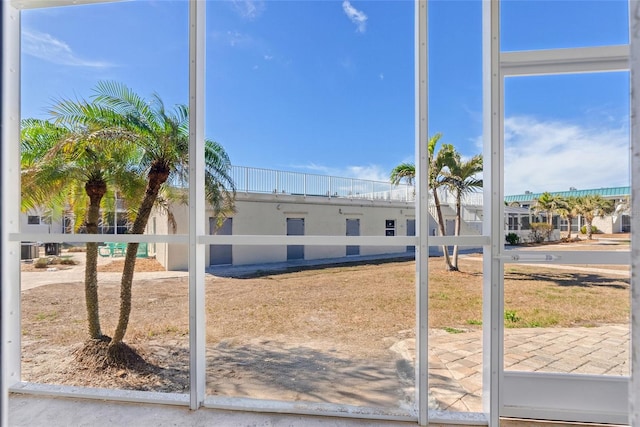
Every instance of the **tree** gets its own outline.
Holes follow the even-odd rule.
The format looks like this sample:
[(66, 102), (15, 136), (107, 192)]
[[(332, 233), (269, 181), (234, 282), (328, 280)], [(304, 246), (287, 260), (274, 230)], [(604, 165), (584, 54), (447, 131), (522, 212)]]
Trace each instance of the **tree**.
[(408, 185), (413, 185), (415, 180), (416, 173), (415, 169), (415, 165), (412, 163), (402, 163), (393, 169), (390, 176), (390, 180), (393, 185), (398, 185), (404, 179)]
[(559, 196), (550, 194), (549, 192), (544, 192), (540, 197), (535, 200), (535, 204), (530, 208), (537, 214), (544, 212), (546, 216), (546, 220), (547, 224), (552, 225), (553, 221), (553, 214), (557, 212), (561, 208), (565, 207), (565, 200)]
[[(26, 210), (38, 206), (51, 206), (54, 214), (71, 208), (76, 218), (85, 218), (77, 225), (83, 227), (87, 234), (97, 234), (102, 200), (107, 193), (109, 184), (133, 186), (140, 181), (131, 166), (136, 160), (128, 146), (122, 143), (122, 135), (105, 132), (104, 128), (71, 127), (42, 120), (28, 119), (22, 121), (21, 142), (22, 210)], [(89, 242), (86, 246), (86, 259), (84, 285), (89, 337), (99, 341), (105, 339), (100, 326), (98, 296), (97, 260), (98, 256), (98, 242)], [(84, 109), (79, 103), (76, 108)]]
[(568, 233), (567, 238), (571, 240), (572, 229), (572, 225), (573, 219), (578, 218), (579, 214), (577, 206), (577, 198), (574, 196), (570, 196), (562, 199), (563, 203), (561, 205), (556, 211), (561, 217), (567, 221), (568, 225)]
[[(155, 94), (149, 102), (122, 84), (111, 82), (100, 82), (96, 87), (92, 105), (94, 109), (91, 115), (70, 113), (66, 118), (72, 122), (89, 123), (135, 135), (133, 141), (140, 154), (140, 169), (146, 177), (146, 184), (144, 194), (136, 210), (130, 234), (144, 234), (150, 215), (161, 191), (168, 186), (184, 188), (188, 180), (188, 108), (184, 105), (177, 105), (173, 111), (167, 111), (160, 97)], [(223, 214), (232, 210), (235, 191), (233, 182), (229, 174), (231, 164), (227, 154), (221, 145), (211, 140), (205, 140), (205, 196), (216, 214)], [(127, 244), (121, 284), (120, 303), (120, 313), (116, 329), (109, 345), (109, 355), (118, 360), (119, 349), (127, 329), (131, 310), (131, 293), (137, 253), (139, 242)]]
[[(429, 184), (432, 191), (440, 233), (441, 237), (446, 235), (446, 230), (439, 197), (438, 190), (444, 183), (444, 179), (443, 172), (453, 163), (455, 151), (454, 147), (450, 144), (443, 144), (440, 149), (436, 152), (436, 146), (442, 134), (438, 133), (429, 139), (428, 144)], [(451, 261), (447, 246), (443, 244), (442, 248), (447, 271), (454, 271), (455, 269)]]
[(613, 200), (604, 198), (596, 193), (592, 195), (582, 196), (577, 199), (577, 210), (581, 216), (585, 219), (585, 226), (588, 241), (592, 239), (592, 225), (593, 219), (597, 216), (602, 217), (613, 212), (615, 208)]
[[(432, 191), (439, 229), (440, 235), (442, 236), (446, 235), (446, 231), (437, 189), (443, 185), (443, 172), (452, 161), (453, 155), (455, 151), (452, 145), (448, 144), (441, 145), (440, 151), (436, 152), (436, 146), (441, 137), (441, 133), (437, 133), (429, 139), (427, 147), (428, 149), (428, 162), (429, 174), (428, 183)], [(414, 182), (416, 176), (415, 165), (411, 163), (402, 163), (393, 169), (390, 176), (391, 182), (396, 185), (400, 183), (403, 179), (410, 184)], [(451, 261), (447, 246), (445, 244), (442, 248), (447, 269), (449, 271), (454, 270)]]
[[(449, 187), (454, 194), (456, 207), (455, 230), (455, 237), (460, 235), (462, 219), (462, 198), (466, 195), (475, 191), (483, 186), (483, 179), (476, 176), (483, 171), (483, 160), (482, 155), (477, 155), (468, 160), (463, 160), (458, 152), (453, 152), (452, 160), (448, 165), (448, 169), (443, 172), (445, 178), (444, 181), (445, 185)], [(458, 262), (459, 246), (455, 245), (453, 250), (452, 263), (452, 269), (458, 271), (457, 260)]]

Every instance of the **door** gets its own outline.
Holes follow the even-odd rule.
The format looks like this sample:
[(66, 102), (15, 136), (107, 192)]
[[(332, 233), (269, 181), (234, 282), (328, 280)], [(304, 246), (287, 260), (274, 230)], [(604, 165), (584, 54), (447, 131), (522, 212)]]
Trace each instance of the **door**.
[[(360, 219), (346, 219), (346, 236), (360, 236)], [(357, 245), (350, 245), (346, 247), (346, 256), (360, 255), (360, 247)]]
[[(628, 243), (614, 238), (605, 245), (599, 244), (596, 235), (591, 242), (582, 235), (580, 244), (560, 241), (558, 217), (559, 211), (548, 202), (540, 223), (552, 214), (553, 234), (542, 245), (503, 247), (493, 258), (498, 262), (494, 271), (501, 290), (502, 334), (502, 390), (500, 416), (600, 423), (626, 423), (629, 397), (629, 347), (630, 255)], [(518, 158), (503, 159), (502, 171), (492, 171), (502, 182), (501, 193), (530, 197), (529, 206), (544, 205), (543, 195), (546, 191), (559, 207), (570, 202), (570, 185), (588, 189), (576, 203), (583, 209), (593, 213), (599, 210), (585, 198), (597, 194), (607, 198), (605, 189), (613, 181), (602, 161), (609, 151), (616, 150), (616, 163), (628, 165), (628, 137), (621, 138), (620, 148), (603, 148), (600, 142), (598, 156), (590, 159), (566, 154), (584, 152), (586, 143), (583, 138), (569, 138), (554, 140), (554, 148), (538, 159), (537, 168), (522, 175), (522, 168), (536, 161), (528, 151), (531, 141), (526, 137), (514, 136), (513, 123), (505, 119), (501, 137), (504, 153), (524, 153)], [(579, 74), (506, 76), (504, 115), (516, 116), (515, 111), (529, 118), (537, 116), (538, 123), (546, 123), (542, 117), (554, 117), (554, 126), (572, 127), (563, 117), (576, 117), (585, 129), (592, 125), (582, 119), (583, 112), (601, 106), (600, 94), (604, 93), (623, 111), (628, 111), (628, 73), (617, 74), (586, 72)], [(617, 92), (603, 88), (591, 95), (598, 82), (610, 78), (621, 80)], [(521, 94), (528, 91), (548, 100), (543, 106), (532, 99), (523, 103)], [(550, 112), (547, 107), (558, 104), (558, 98), (574, 95), (558, 112)], [(494, 201), (494, 213), (503, 209), (504, 196)], [(568, 170), (588, 170), (589, 174), (565, 175)], [(495, 230), (494, 241), (501, 241), (502, 230)], [(625, 179), (626, 173), (621, 167), (621, 179)], [(596, 179), (600, 186), (588, 185)], [(493, 164), (500, 164), (496, 153)], [(548, 166), (562, 163), (562, 168)], [(556, 90), (561, 84), (562, 94)], [(559, 145), (564, 152), (558, 154)]]
[[(304, 218), (287, 218), (286, 222), (287, 232), (287, 236), (304, 236)], [(304, 245), (287, 245), (287, 260), (304, 259)]]
[[(229, 265), (233, 263), (232, 254), (232, 245), (221, 245), (210, 245), (210, 265)], [(220, 227), (216, 227), (216, 218), (211, 217), (209, 218), (210, 230), (210, 234), (215, 235), (232, 235), (232, 218), (225, 218)]]

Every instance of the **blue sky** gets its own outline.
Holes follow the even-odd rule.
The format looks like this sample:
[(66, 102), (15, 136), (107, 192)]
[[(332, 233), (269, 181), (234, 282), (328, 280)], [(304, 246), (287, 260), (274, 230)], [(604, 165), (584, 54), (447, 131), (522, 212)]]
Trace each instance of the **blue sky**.
[[(279, 1), (210, 1), (207, 5), (207, 28), (206, 135), (223, 144), (236, 165), (384, 180), (395, 165), (414, 159), (414, 4), (410, 1)], [(187, 5), (185, 1), (144, 0), (24, 11), (22, 18), (22, 116), (48, 118), (47, 109), (57, 98), (90, 97), (92, 88), (100, 79), (123, 82), (145, 97), (157, 92), (168, 106), (188, 102)], [(511, 78), (506, 83), (506, 110), (505, 193), (628, 185), (628, 73), (608, 73), (585, 75)], [(430, 135), (438, 131), (466, 157), (482, 152), (481, 0), (429, 2), (430, 66)], [(502, 50), (558, 48), (628, 43), (626, 2), (619, 0), (595, 1), (539, 1), (514, 0), (503, 3)]]

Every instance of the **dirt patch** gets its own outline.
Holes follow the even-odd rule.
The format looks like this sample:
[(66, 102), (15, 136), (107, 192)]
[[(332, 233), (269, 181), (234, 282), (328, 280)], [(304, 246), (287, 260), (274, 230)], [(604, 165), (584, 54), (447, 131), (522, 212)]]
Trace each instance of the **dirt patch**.
[[(156, 259), (152, 258), (140, 258), (136, 260), (135, 271), (138, 272), (152, 272), (167, 271)], [(116, 259), (108, 263), (98, 266), (98, 272), (122, 272), (124, 267), (124, 259)]]
[[(58, 271), (74, 269), (84, 269), (84, 259), (78, 258), (84, 258), (84, 254), (76, 254), (66, 255), (77, 263), (76, 265), (65, 265), (55, 261), (51, 263), (45, 268), (36, 268), (36, 261), (24, 262), (21, 263), (21, 271), (26, 272), (43, 272)], [(167, 271), (155, 258), (140, 258), (136, 260), (135, 272), (150, 272)], [(124, 265), (124, 259), (110, 259), (99, 259), (98, 272), (122, 272)]]
[[(208, 275), (205, 286), (207, 321), (207, 390), (209, 394), (306, 401), (329, 401), (359, 405), (396, 408), (412, 400), (413, 377), (406, 373), (411, 370), (397, 368), (413, 365), (390, 348), (397, 342), (413, 336), (415, 303), (413, 279), (416, 275), (413, 263), (402, 262), (368, 266), (346, 267), (270, 275), (247, 279), (222, 278)], [(130, 327), (124, 340), (138, 352), (153, 370), (102, 368), (73, 357), (87, 338), (82, 283), (53, 284), (23, 291), (23, 379), (27, 381), (83, 386), (176, 392), (188, 391), (189, 353), (188, 283), (186, 278), (136, 281), (133, 288), (133, 305)], [(102, 332), (111, 335), (118, 317), (119, 284), (110, 282), (99, 285)]]

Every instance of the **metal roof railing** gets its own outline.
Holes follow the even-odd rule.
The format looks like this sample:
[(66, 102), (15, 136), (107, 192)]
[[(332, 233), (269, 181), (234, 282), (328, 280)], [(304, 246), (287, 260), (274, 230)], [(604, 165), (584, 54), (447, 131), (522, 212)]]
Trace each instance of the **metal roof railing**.
[(343, 198), (373, 200), (404, 201), (406, 202), (415, 201), (414, 186), (404, 184), (394, 185), (389, 182), (358, 179), (268, 169), (239, 166), (232, 166), (230, 175), (236, 187), (236, 192), (281, 194), (333, 198)]

